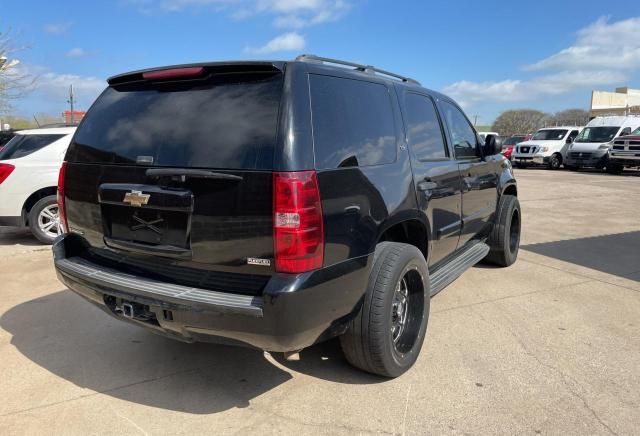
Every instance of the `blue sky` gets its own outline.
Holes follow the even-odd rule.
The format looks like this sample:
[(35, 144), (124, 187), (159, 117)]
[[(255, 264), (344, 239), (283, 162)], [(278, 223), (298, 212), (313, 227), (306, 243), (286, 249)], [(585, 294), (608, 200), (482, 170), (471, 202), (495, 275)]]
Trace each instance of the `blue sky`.
[(153, 66), (209, 60), (248, 59), (290, 59), (300, 53), (311, 53), (371, 64), (416, 78), (427, 87), (448, 93), (462, 104), (470, 116), (479, 115), (479, 124), (489, 123), (504, 109), (529, 107), (552, 112), (571, 107), (588, 108), (591, 89), (612, 89), (618, 86), (640, 87), (640, 2), (627, 0), (538, 1), (416, 1), (332, 0), (197, 0), (29, 1), (1, 0), (0, 31), (10, 29), (14, 45), (29, 47), (12, 55), (20, 60), (19, 70), (38, 77), (37, 88), (12, 105), (17, 114), (48, 113), (57, 114), (66, 108), (66, 93), (70, 82), (76, 87), (79, 108), (85, 109), (105, 85), (104, 79), (116, 73)]

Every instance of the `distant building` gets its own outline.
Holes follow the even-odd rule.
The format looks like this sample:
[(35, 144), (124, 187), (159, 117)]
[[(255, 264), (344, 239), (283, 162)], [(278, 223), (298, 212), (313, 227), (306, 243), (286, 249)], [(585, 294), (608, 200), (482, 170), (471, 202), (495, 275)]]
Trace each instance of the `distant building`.
[(67, 110), (63, 112), (63, 119), (65, 123), (69, 124), (74, 123), (78, 123), (83, 118), (86, 113), (86, 111), (74, 111), (72, 112), (68, 110)]
[(640, 114), (640, 89), (633, 89), (626, 87), (618, 88), (614, 92), (600, 91), (592, 91), (591, 107), (590, 112), (590, 117), (614, 115)]

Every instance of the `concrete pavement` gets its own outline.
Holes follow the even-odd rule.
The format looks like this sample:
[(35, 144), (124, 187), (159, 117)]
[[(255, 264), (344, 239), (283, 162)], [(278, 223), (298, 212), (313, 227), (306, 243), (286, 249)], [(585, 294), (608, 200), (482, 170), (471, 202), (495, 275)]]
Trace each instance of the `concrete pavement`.
[(49, 251), (33, 243), (21, 232), (0, 231), (0, 373), (0, 434), (230, 434), (239, 433), (358, 434), (379, 433), (402, 434), (638, 434), (640, 427), (640, 182), (638, 175), (612, 176), (603, 174), (522, 170), (517, 172), (524, 225), (519, 262), (506, 270), (479, 264), (434, 298), (425, 347), (415, 367), (401, 378), (387, 381), (353, 370), (344, 360), (335, 341), (304, 350), (298, 363), (252, 350), (204, 344), (182, 344), (113, 320), (64, 288), (55, 278)]

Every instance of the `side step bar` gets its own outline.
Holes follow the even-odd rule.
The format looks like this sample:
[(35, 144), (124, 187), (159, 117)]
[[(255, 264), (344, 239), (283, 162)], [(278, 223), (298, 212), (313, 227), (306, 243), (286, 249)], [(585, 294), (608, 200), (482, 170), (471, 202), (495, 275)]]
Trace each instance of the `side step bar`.
[(453, 259), (439, 268), (430, 275), (431, 296), (433, 296), (442, 290), (468, 269), (484, 258), (489, 252), (490, 248), (485, 242), (479, 242), (461, 252)]

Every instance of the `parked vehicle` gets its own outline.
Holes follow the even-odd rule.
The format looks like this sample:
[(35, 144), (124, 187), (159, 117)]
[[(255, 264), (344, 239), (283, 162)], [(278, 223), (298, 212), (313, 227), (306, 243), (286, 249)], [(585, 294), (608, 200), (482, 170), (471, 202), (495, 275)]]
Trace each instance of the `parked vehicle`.
[(640, 168), (640, 128), (638, 128), (628, 135), (615, 138), (609, 152), (609, 159), (607, 165), (608, 172), (612, 174), (618, 174), (622, 173), (625, 167), (636, 167)]
[(569, 146), (578, 135), (582, 128), (578, 127), (569, 126), (567, 127), (560, 127), (544, 128), (537, 131), (530, 140), (518, 144), (511, 156), (511, 159), (517, 167), (524, 167), (530, 165), (544, 165), (548, 168), (553, 170), (558, 169), (566, 162), (566, 156)]
[(523, 142), (529, 139), (532, 136), (523, 134), (521, 135), (513, 135), (509, 137), (504, 140), (501, 148), (501, 152), (505, 158), (510, 159), (513, 152), (513, 149), (518, 143)]
[(566, 167), (576, 170), (583, 167), (594, 167), (598, 169), (602, 169), (607, 167), (609, 155), (608, 153), (611, 146), (611, 141), (616, 137), (628, 135), (632, 131), (640, 127), (640, 116), (607, 116), (605, 117), (597, 117), (590, 121), (571, 146), (568, 151), (568, 155), (565, 164)]
[(15, 131), (0, 131), (0, 151), (1, 151), (8, 141), (12, 139), (15, 135)]
[(50, 244), (61, 233), (56, 196), (58, 174), (66, 151), (75, 128), (48, 128), (19, 131), (0, 152), (0, 226), (28, 226), (35, 237), (41, 242)]
[(478, 132), (478, 134), (483, 142), (484, 140), (485, 142), (486, 137), (490, 135), (491, 135), (497, 138), (501, 135), (500, 134), (496, 132)]
[(358, 368), (388, 377), (399, 376), (414, 364), (424, 342), (431, 297), (483, 258), (502, 266), (512, 265), (518, 254), (521, 221), (516, 182), (509, 162), (496, 152), (493, 139), (481, 145), (473, 127), (456, 102), (407, 78), (372, 67), (312, 56), (301, 56), (290, 62), (223, 62), (159, 68), (118, 75), (108, 80), (109, 86), (91, 107), (74, 137), (62, 167), (59, 188), (60, 208), (67, 234), (53, 246), (55, 265), (60, 281), (110, 315), (179, 340), (245, 343), (267, 351), (291, 353), (338, 335), (347, 359)]

